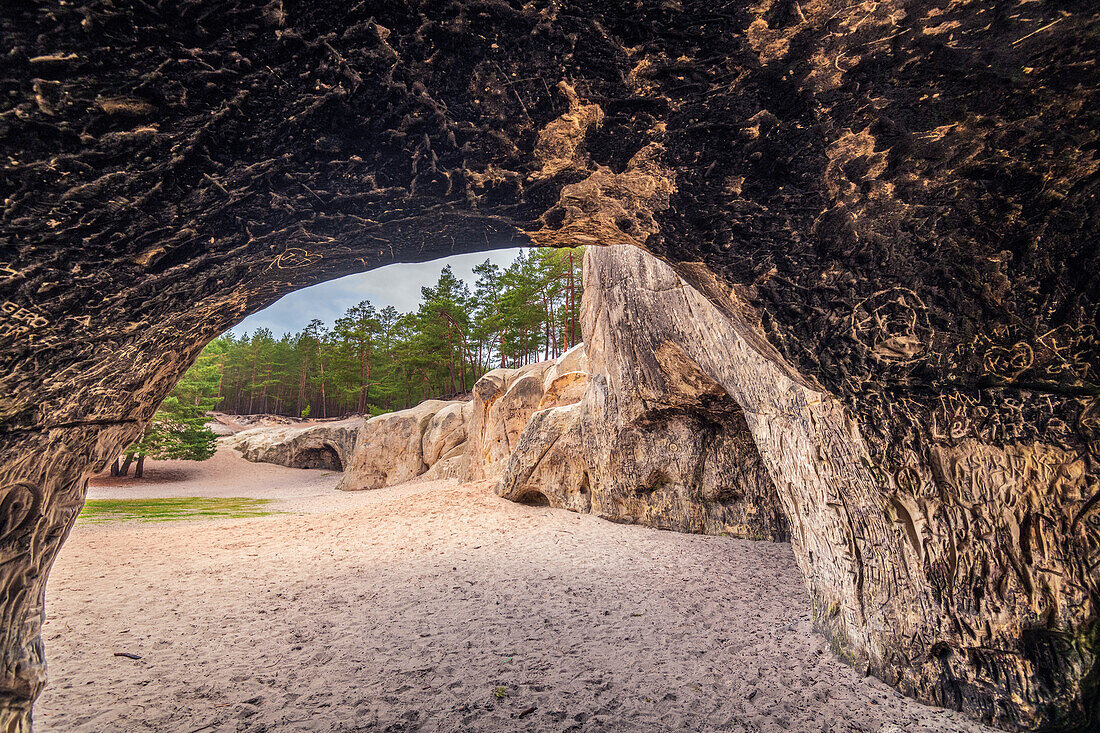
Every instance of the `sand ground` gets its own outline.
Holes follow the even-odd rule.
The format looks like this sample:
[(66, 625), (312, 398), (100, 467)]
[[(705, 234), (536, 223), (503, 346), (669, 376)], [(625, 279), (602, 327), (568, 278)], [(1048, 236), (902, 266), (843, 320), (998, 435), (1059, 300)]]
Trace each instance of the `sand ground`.
[(36, 707), (37, 731), (805, 731), (888, 733), (990, 730), (946, 711), (925, 707), (839, 663), (811, 628), (806, 596), (789, 545), (687, 535), (620, 525), (560, 510), (515, 505), (493, 495), (489, 483), (422, 482), (352, 495), (332, 490), (340, 475), (247, 463), (228, 452), (202, 464), (151, 464), (143, 481), (96, 481), (88, 497), (245, 496), (273, 498), (282, 514), (248, 519), (206, 519), (181, 522), (78, 523), (53, 570), (48, 592), (46, 639), (51, 681)]

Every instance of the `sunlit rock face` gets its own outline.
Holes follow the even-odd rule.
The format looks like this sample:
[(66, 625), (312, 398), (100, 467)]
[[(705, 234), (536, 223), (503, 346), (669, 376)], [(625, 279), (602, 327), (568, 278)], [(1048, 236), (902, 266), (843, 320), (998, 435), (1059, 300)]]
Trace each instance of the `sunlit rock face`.
[(367, 420), (360, 429), (356, 449), (337, 488), (350, 491), (375, 489), (404, 482), (422, 475), (439, 462), (452, 458), (454, 445), (447, 446), (457, 440), (457, 446), (464, 449), (464, 408), (468, 407), (467, 403), (437, 400), (427, 400), (412, 408), (380, 415)]
[[(774, 396), (843, 425), (835, 444), (786, 436), (820, 489), (818, 501), (845, 516), (890, 512), (890, 524), (836, 521), (804, 566), (817, 598), (831, 588), (903, 585), (886, 610), (824, 605), (837, 647), (909, 693), (1009, 726), (1094, 726), (1098, 694), (1095, 662), (1100, 520), (1097, 294), (1100, 290), (1097, 21), (1095, 3), (764, 2), (739, 4), (642, 0), (626, 9), (590, 1), (379, 3), (188, 0), (174, 4), (14, 3), (0, 16), (0, 314), (0, 541), (16, 549), (0, 574), (0, 729), (23, 730), (44, 676), (41, 599), (48, 569), (83, 500), (85, 481), (132, 439), (207, 340), (293, 288), (380, 265), (515, 244), (636, 244), (663, 258), (724, 313), (745, 323), (741, 339), (792, 387)], [(757, 417), (729, 383), (715, 378), (741, 408), (778, 492), (785, 494), (759, 431), (784, 424)], [(894, 622), (908, 617), (954, 619), (946, 626)], [(900, 549), (867, 559), (893, 537)]]
[(404, 482), (414, 478), (474, 480), (499, 477), (521, 434), (536, 410), (578, 401), (587, 379), (587, 361), (583, 345), (578, 345), (558, 358), (535, 363), (518, 368), (492, 370), (475, 382), (470, 401), (451, 401), (427, 400), (414, 407), (371, 418), (359, 429), (355, 451), (337, 488), (350, 491), (375, 489)]
[(483, 376), (474, 386), (469, 437), (470, 477), (476, 479), (499, 478), (511, 454), (535, 411), (577, 402), (587, 382), (588, 361), (584, 344), (579, 344), (556, 359), (526, 365), (516, 369), (495, 369)]

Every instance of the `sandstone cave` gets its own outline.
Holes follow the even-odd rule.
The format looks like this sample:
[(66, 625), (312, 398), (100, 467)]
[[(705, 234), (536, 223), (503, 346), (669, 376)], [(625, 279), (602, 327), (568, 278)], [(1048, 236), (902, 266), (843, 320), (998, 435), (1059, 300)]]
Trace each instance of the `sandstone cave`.
[[(577, 488), (560, 502), (587, 501), (618, 447), (587, 439), (586, 419), (636, 422), (635, 440), (651, 441), (643, 415), (672, 392), (694, 402), (728, 399), (726, 418), (744, 425), (720, 451), (742, 450), (783, 507), (762, 531), (789, 532), (820, 629), (840, 659), (913, 697), (1010, 730), (1093, 730), (1100, 720), (1100, 467), (1098, 135), (1098, 12), (1091, 3), (948, 3), (931, 0), (714, 3), (466, 2), (54, 2), (9, 7), (0, 19), (3, 163), (0, 238), (0, 536), (6, 559), (0, 572), (0, 729), (26, 732), (46, 675), (42, 601), (49, 568), (83, 504), (87, 480), (129, 444), (209, 339), (293, 289), (386, 264), (517, 245), (609, 247), (592, 262), (599, 311), (643, 325), (628, 346), (642, 368), (621, 371), (622, 359), (599, 364), (584, 396), (600, 409), (540, 411), (538, 435), (554, 443), (549, 461), (509, 462), (502, 486), (547, 482)], [(687, 414), (673, 429), (697, 435)]]
[(300, 450), (296, 457), (296, 463), (304, 468), (314, 468), (338, 471), (342, 471), (344, 467), (336, 450), (331, 445), (324, 445), (319, 448)]

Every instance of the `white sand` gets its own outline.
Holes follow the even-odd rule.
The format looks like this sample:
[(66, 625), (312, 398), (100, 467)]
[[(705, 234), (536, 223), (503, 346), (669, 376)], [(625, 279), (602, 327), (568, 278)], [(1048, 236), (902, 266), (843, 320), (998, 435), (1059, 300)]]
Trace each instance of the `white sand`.
[[(225, 453), (204, 464), (151, 465), (145, 481), (93, 486), (89, 498), (216, 495), (276, 497), (278, 509), (294, 513), (255, 518), (160, 522), (78, 523), (51, 575), (45, 636), (52, 678), (35, 711), (38, 731), (590, 731), (987, 731), (953, 713), (923, 706), (839, 663), (811, 630), (806, 596), (789, 545), (677, 534), (616, 524), (563, 511), (514, 505), (493, 495), (489, 484), (420, 483), (352, 495), (331, 490), (340, 475), (251, 464)], [(112, 656), (117, 651), (141, 655), (140, 660)]]

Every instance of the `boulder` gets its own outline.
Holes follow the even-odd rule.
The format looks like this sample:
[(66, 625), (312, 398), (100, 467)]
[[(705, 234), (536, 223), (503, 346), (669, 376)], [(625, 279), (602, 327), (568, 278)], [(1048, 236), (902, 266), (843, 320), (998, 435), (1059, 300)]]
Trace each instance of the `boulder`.
[[(412, 408), (376, 416), (365, 422), (359, 431), (358, 446), (337, 488), (346, 491), (375, 489), (404, 482), (424, 474), (429, 467), (425, 460), (426, 451), (438, 460), (441, 447), (456, 431), (454, 414), (461, 415), (462, 402), (428, 400)], [(448, 408), (459, 408), (447, 411), (442, 420), (435, 420), (438, 414)], [(434, 420), (436, 427), (433, 438), (427, 438)]]
[(471, 406), (470, 402), (456, 402), (447, 405), (438, 411), (430, 420), (422, 438), (422, 449), (425, 465), (432, 466), (442, 459), (450, 457), (463, 450), (467, 439), (467, 424)]
[(449, 405), (441, 409), (431, 420), (424, 434), (422, 446), (425, 464), (428, 468), (423, 475), (425, 479), (437, 479), (452, 478), (464, 480), (469, 477), (469, 461), (468, 457), (467, 432), (472, 406), (472, 402), (462, 402)]
[(307, 468), (343, 471), (353, 456), (361, 427), (365, 424), (361, 417), (302, 426), (292, 425), (254, 428), (237, 432), (221, 439), (222, 444), (235, 449), (247, 460), (255, 462), (265, 462), (296, 468)]
[(364, 424), (358, 442), (359, 447), (338, 488), (345, 490), (374, 489), (419, 477), (428, 479), (451, 478), (466, 480), (498, 477), (533, 413), (538, 409), (578, 402), (588, 378), (584, 371), (587, 361), (582, 343), (556, 359), (531, 364), (515, 369), (491, 370), (475, 383), (470, 402), (445, 402), (430, 400), (408, 409), (373, 418)]
[(579, 344), (555, 359), (531, 364), (515, 369), (499, 369), (488, 372), (474, 386), (470, 417), (469, 444), (470, 479), (499, 478), (522, 433), (536, 410), (578, 401), (587, 382), (585, 345)]
[(534, 409), (538, 410), (573, 404), (579, 402), (583, 395), (588, 383), (588, 373), (581, 371), (571, 371), (556, 375), (548, 375), (544, 380), (544, 388), (542, 396)]
[(498, 477), (519, 436), (543, 396), (542, 379), (548, 365), (545, 361), (515, 369), (496, 369), (484, 375), (475, 385), (469, 433), (472, 478), (479, 479)]
[(566, 509), (583, 513), (591, 512), (591, 467), (585, 456), (582, 435), (585, 405), (576, 403), (569, 405), (539, 410), (533, 415), (505, 466), (502, 477), (496, 488), (497, 493), (508, 499), (522, 503)]

